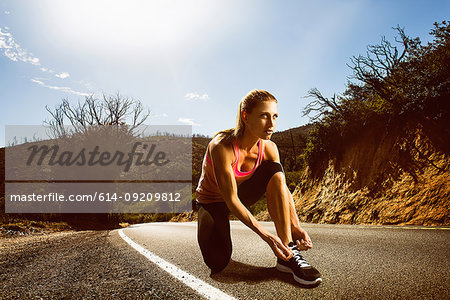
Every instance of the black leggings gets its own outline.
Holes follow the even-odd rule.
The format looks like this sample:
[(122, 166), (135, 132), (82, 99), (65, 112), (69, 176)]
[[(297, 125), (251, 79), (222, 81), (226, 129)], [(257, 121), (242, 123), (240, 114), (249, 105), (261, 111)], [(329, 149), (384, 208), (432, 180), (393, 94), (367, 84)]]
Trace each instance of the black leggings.
[[(198, 213), (198, 228), (197, 237), (204, 261), (213, 273), (219, 272), (227, 266), (231, 257), (232, 247), (230, 232), (230, 225), (228, 216), (230, 212), (224, 201), (208, 204), (201, 204)], [(269, 181), (276, 172), (284, 172), (281, 164), (273, 161), (264, 161), (258, 167), (252, 177), (239, 185), (238, 190), (238, 196), (241, 201), (247, 208), (258, 201), (264, 194)]]

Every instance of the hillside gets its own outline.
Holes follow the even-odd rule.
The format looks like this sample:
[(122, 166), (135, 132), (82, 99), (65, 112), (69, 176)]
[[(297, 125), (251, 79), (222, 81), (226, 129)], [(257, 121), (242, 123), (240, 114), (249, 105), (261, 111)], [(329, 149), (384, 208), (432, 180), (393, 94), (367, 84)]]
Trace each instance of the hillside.
[[(339, 159), (329, 160), (320, 176), (314, 175), (308, 167), (302, 171), (293, 195), (301, 222), (355, 224), (442, 225), (450, 225), (450, 174), (448, 168), (450, 164), (449, 156), (439, 151), (421, 131), (417, 132), (414, 142), (418, 150), (412, 163), (402, 163), (401, 153), (394, 151), (397, 142), (395, 133), (384, 134), (377, 128), (364, 129), (364, 133), (345, 145), (344, 150)], [(279, 146), (281, 159), (293, 166), (294, 150), (299, 161), (307, 136), (313, 125), (308, 125), (273, 134), (273, 139)], [(201, 163), (207, 145), (210, 139), (206, 137), (194, 137), (192, 141), (193, 191), (196, 188), (201, 169)], [(0, 191), (2, 195), (1, 200), (1, 213), (4, 217), (4, 180), (2, 180)], [(0, 168), (4, 179), (4, 148), (0, 148)], [(127, 222), (132, 222), (133, 217), (138, 222), (147, 221), (143, 216), (128, 216)], [(261, 220), (270, 220), (267, 211), (263, 210), (257, 217)], [(54, 219), (51, 217), (35, 216), (37, 220)], [(27, 217), (16, 215), (18, 219), (34, 219), (31, 215)], [(187, 220), (182, 216), (178, 216), (172, 220)], [(10, 222), (15, 217), (11, 216), (3, 221)], [(290, 173), (300, 170), (286, 169)]]
[[(299, 217), (302, 222), (351, 224), (385, 224), (408, 225), (450, 225), (450, 175), (449, 171), (450, 157), (446, 154), (437, 150), (430, 141), (420, 130), (416, 134), (414, 142), (417, 149), (412, 161), (407, 163), (403, 162), (401, 152), (396, 151), (396, 134), (383, 134), (376, 128), (371, 128), (345, 146), (341, 158), (328, 161), (328, 165), (320, 176), (313, 175), (308, 168), (303, 173), (302, 178), (293, 194)], [(259, 217), (264, 220), (269, 220), (268, 212), (262, 212)]]

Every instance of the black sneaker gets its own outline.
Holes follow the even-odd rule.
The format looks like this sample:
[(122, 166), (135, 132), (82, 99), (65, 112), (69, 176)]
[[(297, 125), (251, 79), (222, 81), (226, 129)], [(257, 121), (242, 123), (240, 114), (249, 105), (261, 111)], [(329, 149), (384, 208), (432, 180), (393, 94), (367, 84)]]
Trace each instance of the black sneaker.
[(298, 249), (297, 244), (296, 246), (292, 241), (289, 246), (293, 253), (293, 255), (289, 261), (285, 261), (277, 257), (277, 263), (276, 267), (279, 271), (288, 273), (292, 273), (294, 278), (299, 284), (304, 286), (311, 287), (319, 285), (322, 281), (321, 275), (318, 270), (311, 266), (303, 257)]

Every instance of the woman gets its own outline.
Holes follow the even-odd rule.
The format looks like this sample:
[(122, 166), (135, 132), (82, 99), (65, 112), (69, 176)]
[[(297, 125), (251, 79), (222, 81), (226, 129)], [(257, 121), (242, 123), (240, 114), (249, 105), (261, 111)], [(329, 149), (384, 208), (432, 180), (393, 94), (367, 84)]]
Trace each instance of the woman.
[[(311, 286), (321, 283), (320, 273), (306, 262), (299, 251), (312, 248), (312, 242), (307, 233), (300, 226), (291, 195), (286, 185), (277, 147), (270, 139), (276, 124), (277, 114), (277, 100), (269, 92), (261, 90), (253, 90), (241, 100), (235, 128), (218, 132), (208, 145), (202, 166), (202, 172), (196, 192), (198, 209), (198, 242), (205, 262), (213, 273), (221, 271), (229, 262), (232, 250), (228, 215), (230, 211), (241, 221), (255, 232), (270, 246), (277, 258), (277, 269), (283, 272), (289, 272), (293, 274), (296, 281), (303, 285)], [(248, 207), (260, 199), (266, 193), (268, 211), (275, 225), (277, 235), (273, 235), (263, 228), (249, 211)]]

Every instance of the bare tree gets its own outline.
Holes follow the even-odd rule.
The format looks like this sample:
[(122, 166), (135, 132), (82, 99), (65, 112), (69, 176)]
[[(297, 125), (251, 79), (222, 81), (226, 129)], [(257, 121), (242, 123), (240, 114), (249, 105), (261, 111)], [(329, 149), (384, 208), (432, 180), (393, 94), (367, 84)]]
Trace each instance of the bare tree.
[[(392, 89), (397, 87), (400, 84), (394, 74), (398, 70), (401, 63), (405, 61), (408, 55), (414, 54), (420, 44), (420, 39), (412, 39), (405, 35), (404, 29), (398, 26), (394, 28), (398, 33), (399, 37), (394, 40), (401, 45), (400, 49), (392, 44), (383, 36), (380, 45), (372, 45), (368, 46), (366, 56), (354, 56), (350, 59), (351, 63), (346, 65), (353, 70), (352, 78), (361, 81), (364, 85), (364, 89), (369, 89), (380, 96), (387, 101), (392, 102)], [(314, 98), (315, 100), (307, 105), (303, 111), (303, 116), (309, 115), (314, 112), (317, 112), (316, 116), (310, 117), (312, 121), (318, 121), (323, 117), (331, 113), (344, 113), (340, 100), (343, 100), (338, 96), (334, 95), (330, 99), (326, 98), (315, 88), (309, 91), (306, 97)], [(349, 89), (345, 92), (349, 93), (358, 86), (353, 83), (349, 83)], [(362, 97), (358, 100), (363, 101), (365, 97)]]
[[(98, 99), (91, 95), (86, 97), (84, 102), (80, 102), (76, 105), (71, 105), (67, 99), (63, 99), (62, 103), (58, 105), (52, 110), (46, 105), (46, 109), (51, 115), (53, 119), (43, 122), (49, 126), (52, 134), (56, 137), (60, 137), (67, 136), (74, 133), (85, 133), (89, 128), (109, 125), (124, 128), (131, 134), (135, 134), (135, 129), (146, 121), (149, 116), (150, 110), (144, 108), (143, 104), (139, 100), (135, 100), (131, 98), (125, 97), (117, 93), (116, 95), (110, 96), (103, 95), (101, 100)], [(65, 121), (68, 121), (73, 128), (70, 133), (67, 130)]]
[(323, 96), (317, 88), (312, 88), (314, 89), (309, 90), (306, 97), (310, 98), (314, 98), (315, 100), (311, 102), (307, 105), (303, 111), (303, 116), (309, 115), (313, 112), (317, 112), (316, 116), (310, 117), (312, 121), (317, 121), (325, 115), (329, 113), (329, 108), (334, 112), (341, 112), (341, 109), (335, 95), (330, 99)]
[(353, 70), (353, 76), (351, 77), (360, 81), (379, 95), (389, 101), (390, 96), (392, 93), (392, 88), (398, 88), (400, 84), (394, 73), (399, 69), (401, 64), (406, 61), (408, 57), (420, 55), (417, 51), (420, 51), (420, 38), (412, 39), (405, 34), (404, 29), (398, 26), (393, 28), (398, 34), (394, 41), (399, 45), (396, 46), (392, 44), (383, 36), (380, 45), (368, 45), (366, 56), (354, 56), (350, 59), (351, 63), (346, 65)]
[(366, 56), (361, 55), (352, 57), (351, 62), (354, 66), (348, 65), (354, 72), (354, 78), (366, 83), (370, 84), (370, 79), (376, 78), (379, 79), (383, 79), (387, 76), (390, 76), (392, 72), (402, 60), (407, 52), (409, 39), (405, 34), (403, 29), (399, 27), (395, 28), (400, 35), (401, 41), (396, 38), (396, 42), (403, 44), (403, 49), (400, 54), (399, 49), (395, 46), (394, 46), (383, 36), (380, 45), (370, 45), (366, 48), (368, 49)]

